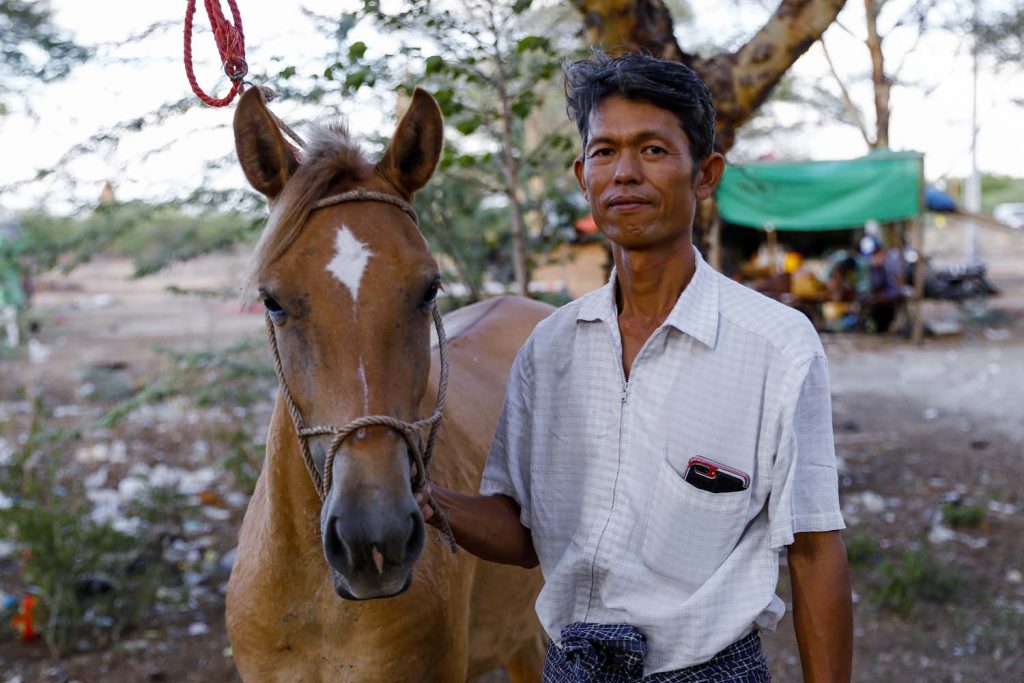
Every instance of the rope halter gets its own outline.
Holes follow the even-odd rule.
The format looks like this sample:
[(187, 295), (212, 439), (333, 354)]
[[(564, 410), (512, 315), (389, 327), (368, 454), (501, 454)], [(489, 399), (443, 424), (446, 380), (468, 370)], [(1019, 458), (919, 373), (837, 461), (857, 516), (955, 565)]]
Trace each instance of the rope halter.
[[(327, 426), (306, 426), (301, 413), (294, 401), (286, 381), (273, 323), (268, 312), (264, 315), (275, 369), (300, 445), (303, 459), (315, 490), (322, 503), (326, 501), (332, 486), (334, 460), (343, 443), (352, 433), (369, 426), (385, 426), (399, 433), (406, 443), (411, 461), (415, 469), (412, 478), (412, 491), (421, 491), (430, 479), (427, 467), (431, 458), (445, 403), (449, 368), (446, 338), (441, 315), (435, 301), (431, 310), (434, 325), (437, 331), (440, 361), (440, 374), (435, 412), (429, 417), (411, 422), (384, 415), (372, 415), (356, 418), (343, 427)], [(314, 204), (314, 210), (346, 202), (369, 201), (391, 204), (401, 209), (418, 225), (417, 215), (409, 203), (394, 195), (362, 189), (357, 189), (321, 199)], [(309, 445), (310, 437), (333, 435), (325, 459), (323, 475), (317, 470)], [(429, 505), (440, 523), (442, 533), (450, 549), (454, 554), (456, 547), (454, 535), (445, 512), (431, 496)], [(428, 426), (429, 431), (425, 446), (422, 439), (422, 430)]]

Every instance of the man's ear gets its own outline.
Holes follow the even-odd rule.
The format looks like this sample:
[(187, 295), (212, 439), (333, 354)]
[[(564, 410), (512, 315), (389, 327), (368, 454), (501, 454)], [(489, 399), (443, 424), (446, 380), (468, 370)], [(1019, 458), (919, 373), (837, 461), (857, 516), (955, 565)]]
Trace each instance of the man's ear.
[(577, 157), (573, 164), (573, 170), (581, 190), (585, 198), (589, 201), (589, 192), (586, 186), (583, 173), (584, 171), (584, 162), (582, 157)]
[(720, 181), (724, 171), (725, 163), (723, 155), (717, 152), (712, 152), (703, 160), (699, 164), (695, 190), (696, 199), (702, 200), (706, 199), (714, 193)]
[(378, 164), (378, 169), (408, 200), (427, 183), (435, 170), (443, 148), (443, 120), (441, 112), (434, 98), (424, 90), (416, 88), (409, 108), (399, 123), (389, 146)]
[(262, 93), (255, 86), (247, 90), (240, 99), (235, 112), (233, 124), (237, 156), (244, 173), (253, 188), (272, 200), (280, 194), (289, 178), (298, 166), (298, 162), (283, 137), (274, 118), (267, 109)]

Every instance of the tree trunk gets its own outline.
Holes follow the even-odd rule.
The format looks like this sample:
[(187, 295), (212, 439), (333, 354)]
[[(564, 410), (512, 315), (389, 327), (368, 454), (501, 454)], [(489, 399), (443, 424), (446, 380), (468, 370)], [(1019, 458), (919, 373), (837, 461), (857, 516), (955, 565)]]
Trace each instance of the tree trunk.
[(671, 17), (662, 0), (572, 0), (574, 6), (583, 14), (584, 32), (589, 43), (602, 46), (612, 51), (640, 48), (662, 57), (680, 61), (694, 68), (711, 90), (718, 115), (716, 149), (725, 153), (734, 145), (736, 132), (765, 100), (786, 71), (822, 34), (835, 19), (846, 0), (783, 0), (764, 26), (735, 53), (722, 53), (703, 58), (683, 52), (673, 34)]
[(870, 54), (872, 66), (872, 79), (876, 119), (876, 132), (872, 148), (889, 148), (890, 94), (893, 80), (885, 74), (882, 46), (882, 38), (878, 32), (877, 21), (879, 12), (881, 8), (879, 3), (874, 0), (864, 0), (866, 19), (867, 37), (866, 44)]

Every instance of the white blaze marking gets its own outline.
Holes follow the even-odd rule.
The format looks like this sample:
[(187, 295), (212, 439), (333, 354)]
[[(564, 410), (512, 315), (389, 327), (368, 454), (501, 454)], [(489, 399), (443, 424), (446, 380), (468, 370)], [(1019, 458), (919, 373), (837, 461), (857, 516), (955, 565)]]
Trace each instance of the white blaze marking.
[(360, 359), (358, 370), (358, 377), (363, 390), (364, 402), (364, 411), (368, 410), (368, 396), (369, 394), (367, 381), (364, 366), (362, 362), (362, 356)]
[(327, 264), (327, 270), (338, 280), (350, 290), (354, 304), (357, 300), (360, 283), (368, 262), (372, 254), (367, 245), (358, 240), (343, 223), (338, 229), (335, 239), (335, 257)]

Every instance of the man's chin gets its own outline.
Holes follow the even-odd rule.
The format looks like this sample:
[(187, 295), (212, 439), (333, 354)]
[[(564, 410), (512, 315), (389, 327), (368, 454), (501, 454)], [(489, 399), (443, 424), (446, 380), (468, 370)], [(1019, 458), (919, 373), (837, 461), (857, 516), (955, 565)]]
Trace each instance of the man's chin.
[(404, 575), (399, 574), (384, 581), (367, 582), (349, 581), (339, 573), (332, 571), (333, 586), (338, 596), (344, 599), (357, 601), (388, 598), (398, 596), (407, 590), (411, 584), (412, 572), (408, 571)]

